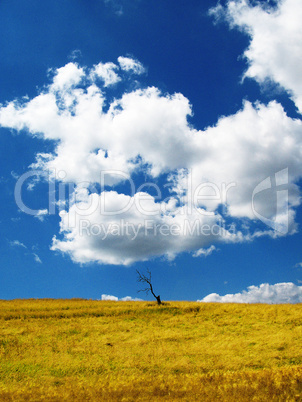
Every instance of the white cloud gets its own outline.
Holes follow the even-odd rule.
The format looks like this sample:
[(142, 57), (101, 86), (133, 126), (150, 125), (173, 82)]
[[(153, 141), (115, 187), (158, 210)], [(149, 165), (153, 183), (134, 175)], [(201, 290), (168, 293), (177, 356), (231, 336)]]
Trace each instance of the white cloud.
[(18, 180), (20, 176), (15, 172), (13, 171), (11, 171), (11, 176), (16, 180)]
[(41, 222), (44, 221), (46, 215), (48, 215), (48, 209), (40, 209), (42, 210), (38, 210), (36, 214), (36, 215), (33, 216), (41, 221)]
[(293, 267), (298, 268), (302, 268), (302, 262), (300, 262), (294, 265), (296, 266)]
[(14, 247), (14, 246), (19, 247), (21, 247), (27, 249), (27, 246), (26, 246), (21, 242), (18, 240), (13, 240), (15, 241), (11, 241), (10, 244), (10, 245)]
[(289, 92), (301, 113), (302, 110), (302, 86), (301, 75), (302, 53), (302, 31), (301, 27), (302, 13), (302, 4), (301, 0), (286, 0), (278, 1), (276, 9), (267, 6), (266, 2), (257, 2), (254, 6), (247, 0), (236, 0), (234, 1), (228, 1), (226, 8), (219, 6), (212, 10), (212, 13), (226, 18), (232, 27), (238, 27), (248, 34), (251, 39), (250, 45), (244, 54), (249, 63), (249, 67), (245, 73), (245, 77), (250, 77), (262, 83), (269, 79), (279, 84)]
[(118, 59), (119, 64), (122, 70), (129, 72), (129, 71), (134, 73), (135, 74), (139, 75), (144, 73), (145, 71), (145, 69), (143, 65), (138, 61), (128, 57), (119, 56)]
[(202, 302), (209, 302), (232, 303), (265, 303), (272, 304), (295, 303), (302, 303), (302, 286), (298, 286), (290, 282), (288, 283), (279, 283), (272, 285), (267, 284), (269, 283), (262, 284), (259, 286), (249, 286), (247, 291), (243, 291), (240, 293), (232, 294), (228, 294), (224, 296), (220, 296), (219, 294), (215, 293), (210, 294), (202, 299), (197, 301)]
[(91, 73), (92, 77), (97, 77), (103, 80), (104, 82), (104, 87), (107, 87), (115, 84), (119, 82), (121, 79), (115, 71), (115, 70), (119, 69), (117, 65), (111, 62), (109, 62), (104, 64), (102, 63), (97, 64), (94, 68)]
[(112, 295), (102, 294), (101, 299), (101, 300), (118, 301), (142, 301), (142, 299), (136, 298), (132, 298), (131, 296), (127, 296), (119, 299), (118, 297)]
[(68, 56), (69, 59), (73, 61), (80, 59), (82, 57), (82, 53), (80, 49), (74, 49)]
[(118, 297), (112, 295), (102, 294), (101, 299), (102, 300), (117, 301), (118, 301)]
[[(13, 247), (19, 247), (23, 248), (27, 250), (29, 248), (26, 245), (18, 240), (13, 240), (15, 241), (11, 241), (10, 244)], [(32, 256), (33, 254), (34, 260), (38, 263), (42, 263), (42, 262), (39, 256), (35, 253), (31, 253)], [(30, 254), (26, 253), (24, 254), (28, 255)]]
[[(243, 109), (232, 116), (224, 117), (219, 120), (216, 126), (208, 128), (205, 132), (198, 134), (195, 139), (196, 148), (199, 152), (200, 158), (192, 162), (189, 178), (185, 178), (186, 183), (192, 183), (193, 188), (198, 189), (201, 183), (210, 183), (198, 192), (202, 195), (200, 203), (209, 210), (214, 210), (220, 205), (225, 205), (230, 215), (234, 217), (255, 219), (255, 215), (252, 206), (252, 200), (253, 192), (261, 181), (279, 174), (286, 168), (289, 177), (285, 179), (288, 183), (289, 195), (289, 208), (300, 204), (299, 188), (295, 185), (296, 178), (302, 176), (301, 154), (302, 138), (301, 140), (302, 122), (288, 117), (279, 103), (272, 102), (267, 106), (259, 104), (254, 107), (251, 103), (245, 102)], [(270, 183), (271, 188), (254, 195), (254, 208), (260, 215), (272, 218), (276, 215), (275, 190)], [(286, 211), (280, 207), (278, 220), (282, 222), (282, 214)], [(293, 216), (289, 216), (289, 226), (292, 225)]]
[[(32, 135), (43, 135), (44, 139), (57, 140), (58, 144), (54, 154), (40, 154), (37, 158), (37, 164), (32, 167), (61, 172), (66, 172), (65, 181), (77, 183), (85, 181), (91, 183), (100, 181), (100, 171), (116, 170), (128, 175), (141, 164), (136, 157), (141, 156), (142, 161), (150, 165), (150, 172), (155, 176), (162, 172), (181, 167), (191, 156), (194, 151), (194, 144), (187, 139), (195, 134), (189, 128), (186, 117), (192, 112), (188, 100), (181, 94), (162, 96), (157, 88), (148, 88), (124, 94), (121, 98), (112, 102), (107, 112), (103, 111), (106, 100), (101, 90), (93, 84), (85, 90), (77, 88), (55, 94), (51, 85), (48, 91), (39, 95), (22, 106), (12, 103), (0, 109), (0, 124), (17, 130), (28, 129)], [(121, 181), (120, 175), (111, 181)], [(110, 175), (105, 176), (110, 180)]]
[(42, 263), (42, 262), (39, 256), (35, 253), (33, 253), (34, 259), (37, 263)]
[(210, 247), (206, 249), (202, 248), (196, 251), (193, 255), (193, 257), (197, 257), (201, 256), (206, 257), (212, 254), (216, 249), (217, 248), (213, 245), (210, 246)]
[(143, 301), (143, 299), (137, 298), (132, 298), (131, 296), (127, 296), (122, 298), (119, 300), (124, 301)]
[(76, 63), (69, 62), (71, 63), (69, 63), (63, 67), (59, 68), (55, 71), (55, 76), (54, 76), (52, 88), (55, 90), (60, 91), (67, 89), (69, 89), (79, 84), (84, 75), (84, 71), (82, 67), (81, 69)]
[(241, 240), (240, 235), (232, 233), (223, 228), (219, 220), (219, 216), (200, 209), (187, 213), (186, 208), (175, 207), (175, 202), (155, 202), (154, 198), (146, 193), (136, 193), (133, 197), (112, 191), (99, 194), (88, 194), (87, 190), (82, 192), (81, 201), (72, 205), (68, 212), (61, 211), (61, 233), (64, 239), (60, 240), (54, 237), (52, 249), (69, 254), (74, 261), (84, 263), (91, 261), (108, 264), (121, 264), (128, 265), (136, 261), (143, 261), (159, 255), (164, 255), (169, 259), (173, 259), (179, 252), (192, 251), (211, 244), (211, 242), (227, 241), (232, 242)]
[[(259, 217), (288, 226), (288, 233), (295, 233), (295, 207), (300, 204), (299, 188), (294, 184), (302, 175), (301, 155), (302, 137), (302, 121), (288, 117), (280, 104), (272, 101), (269, 105), (244, 103), (243, 108), (233, 115), (220, 118), (216, 125), (202, 131), (194, 129), (187, 121), (187, 116), (192, 114), (190, 102), (181, 94), (163, 95), (157, 88), (151, 87), (126, 93), (109, 103), (104, 91), (94, 81), (95, 66), (91, 70), (68, 63), (67, 76), (77, 76), (82, 88), (75, 86), (76, 79), (63, 78), (59, 80), (62, 84), (52, 84), (36, 97), (21, 104), (12, 102), (0, 108), (0, 125), (18, 130), (26, 128), (33, 135), (39, 135), (46, 139), (57, 141), (54, 154), (38, 154), (36, 163), (31, 167), (57, 172), (62, 181), (75, 183), (75, 191), (68, 210), (61, 212), (61, 238), (54, 237), (52, 248), (69, 254), (74, 261), (81, 263), (92, 261), (110, 264), (126, 264), (163, 255), (170, 259), (179, 253), (187, 251), (202, 255), (205, 248), (220, 242), (246, 241), (264, 235), (278, 236), (271, 228), (264, 229), (260, 226), (254, 233), (249, 233), (249, 226), (254, 224), (256, 211)], [(132, 195), (128, 196), (112, 191), (90, 193), (85, 189), (98, 182), (104, 172), (103, 183), (109, 186), (130, 180), (132, 173), (139, 170), (151, 175), (150, 180), (170, 172), (170, 196), (168, 200), (146, 194), (147, 188), (141, 190), (135, 189)], [(280, 208), (276, 212), (276, 192), (274, 188), (259, 192), (254, 198), (254, 211), (252, 207), (253, 191), (262, 180), (276, 179), (276, 172), (281, 182), (288, 181), (288, 206), (285, 197)], [(92, 213), (88, 207), (92, 201), (98, 204), (104, 203), (105, 198), (110, 201), (111, 208), (120, 211), (124, 203), (135, 204), (123, 212), (104, 217), (96, 208)], [(213, 228), (224, 223), (224, 217), (242, 219), (242, 230), (237, 219), (237, 229), (213, 233)], [(208, 227), (208, 233), (186, 233), (186, 225), (192, 226)], [(145, 198), (145, 209), (152, 213), (143, 213), (135, 202), (141, 197), (140, 192)], [(146, 230), (150, 220), (155, 228), (167, 227), (168, 233)], [(83, 231), (83, 219), (90, 229), (103, 228), (98, 234)], [(172, 227), (178, 227), (179, 234), (175, 235), (170, 232)], [(125, 233), (125, 223), (130, 227), (133, 233)], [(103, 236), (110, 225), (112, 233)], [(55, 79), (62, 74), (63, 68), (55, 74)], [(41, 210), (40, 218), (45, 217), (46, 211)], [(106, 63), (109, 70), (116, 65)], [(223, 214), (217, 211), (223, 205)]]

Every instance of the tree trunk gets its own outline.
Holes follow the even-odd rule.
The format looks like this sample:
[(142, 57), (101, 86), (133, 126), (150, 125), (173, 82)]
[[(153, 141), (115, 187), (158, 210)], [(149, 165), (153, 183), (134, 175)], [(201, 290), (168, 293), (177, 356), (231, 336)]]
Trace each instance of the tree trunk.
[(162, 303), (160, 297), (160, 295), (156, 296), (156, 298), (158, 305), (161, 305)]

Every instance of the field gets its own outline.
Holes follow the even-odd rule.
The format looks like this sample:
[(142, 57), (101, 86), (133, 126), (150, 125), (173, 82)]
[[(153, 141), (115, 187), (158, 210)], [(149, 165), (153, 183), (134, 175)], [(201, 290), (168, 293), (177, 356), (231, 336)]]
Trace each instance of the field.
[(260, 305), (214, 304), (187, 302), (170, 302), (161, 306), (148, 302), (115, 302), (74, 299), (70, 300), (24, 300), (0, 301), (0, 401), (169, 401), (302, 401), (302, 305)]

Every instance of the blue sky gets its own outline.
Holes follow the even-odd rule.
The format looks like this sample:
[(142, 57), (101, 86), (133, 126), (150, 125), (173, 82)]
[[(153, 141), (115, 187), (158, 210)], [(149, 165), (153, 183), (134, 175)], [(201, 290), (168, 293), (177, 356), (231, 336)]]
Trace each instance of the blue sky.
[(0, 3), (0, 123), (1, 243), (0, 298), (82, 297), (93, 299), (130, 296), (151, 299), (141, 293), (137, 294), (136, 270), (151, 269), (155, 290), (165, 300), (183, 300), (269, 302), (302, 302), (301, 207), (300, 191), (302, 172), (302, 83), (300, 66), (302, 58), (301, 0), (267, 1), (175, 1), (117, 0), (67, 1), (9, 0)]

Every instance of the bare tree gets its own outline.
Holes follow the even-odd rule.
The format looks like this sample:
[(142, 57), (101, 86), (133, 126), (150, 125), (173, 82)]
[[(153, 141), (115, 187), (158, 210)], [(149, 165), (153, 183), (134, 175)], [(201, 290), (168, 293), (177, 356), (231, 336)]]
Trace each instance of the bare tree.
[(157, 301), (158, 305), (161, 305), (162, 303), (159, 294), (157, 297), (153, 290), (151, 279), (151, 273), (148, 268), (147, 270), (147, 275), (142, 274), (137, 270), (136, 270), (138, 277), (137, 281), (147, 285), (147, 287), (138, 291), (139, 292), (146, 292), (147, 295), (149, 292), (149, 290)]

